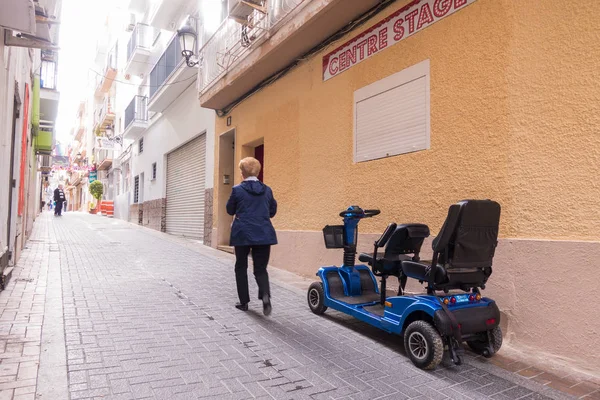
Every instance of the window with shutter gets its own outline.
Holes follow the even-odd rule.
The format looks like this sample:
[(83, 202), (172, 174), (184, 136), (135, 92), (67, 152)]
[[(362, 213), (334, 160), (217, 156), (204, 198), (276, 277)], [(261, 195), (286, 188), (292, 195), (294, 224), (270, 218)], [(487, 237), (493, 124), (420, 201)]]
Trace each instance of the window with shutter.
[(423, 150), (430, 149), (430, 70), (429, 59), (358, 90), (354, 94), (354, 162), (363, 162)]

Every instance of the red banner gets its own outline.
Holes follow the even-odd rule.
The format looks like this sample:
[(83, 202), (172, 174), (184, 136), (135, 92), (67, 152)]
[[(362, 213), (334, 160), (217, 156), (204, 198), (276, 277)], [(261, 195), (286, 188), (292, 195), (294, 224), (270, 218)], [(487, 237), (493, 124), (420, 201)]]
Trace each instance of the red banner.
[(18, 215), (22, 216), (23, 214), (25, 198), (25, 176), (27, 161), (28, 136), (29, 124), (29, 87), (26, 82), (25, 86), (23, 122), (21, 153), (19, 189), (18, 206)]

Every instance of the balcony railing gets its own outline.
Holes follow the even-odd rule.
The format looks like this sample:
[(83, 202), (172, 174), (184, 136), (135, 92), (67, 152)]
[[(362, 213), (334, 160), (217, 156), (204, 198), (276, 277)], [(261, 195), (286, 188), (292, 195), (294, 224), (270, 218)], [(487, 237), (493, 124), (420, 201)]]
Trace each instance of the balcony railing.
[(181, 44), (176, 34), (174, 36), (169, 45), (153, 69), (150, 74), (150, 80), (149, 97), (152, 98), (157, 91), (177, 68), (179, 64), (183, 61), (181, 54)]
[(108, 54), (106, 68), (109, 69), (117, 70), (118, 64), (117, 66), (118, 54), (118, 42), (117, 42)]
[(229, 70), (247, 55), (252, 49), (261, 44), (261, 39), (266, 38), (267, 31), (273, 33), (289, 15), (303, 3), (312, 0), (271, 0), (266, 14), (256, 10), (250, 15), (248, 24), (244, 26), (231, 19), (225, 20), (215, 33), (205, 44), (200, 51), (201, 66), (200, 79), (198, 85), (201, 93), (205, 92)]
[(125, 111), (125, 130), (129, 127), (131, 123), (136, 122), (147, 122), (148, 118), (148, 109), (147, 104), (148, 98), (144, 96), (135, 96), (132, 100), (128, 106)]
[(100, 107), (96, 110), (95, 117), (95, 124), (96, 128), (101, 130), (105, 130), (109, 124), (114, 118), (114, 112), (112, 108), (112, 103), (110, 98), (106, 97), (104, 101)]
[(148, 25), (144, 24), (136, 24), (128, 43), (127, 52), (127, 61), (130, 61), (134, 53), (137, 48), (150, 49), (152, 46), (154, 38), (154, 31), (152, 27)]
[(96, 90), (96, 96), (99, 97), (103, 94), (108, 93), (112, 85), (117, 73), (118, 47), (118, 42), (110, 51), (107, 56), (106, 60), (106, 64), (103, 73), (97, 75), (95, 84)]

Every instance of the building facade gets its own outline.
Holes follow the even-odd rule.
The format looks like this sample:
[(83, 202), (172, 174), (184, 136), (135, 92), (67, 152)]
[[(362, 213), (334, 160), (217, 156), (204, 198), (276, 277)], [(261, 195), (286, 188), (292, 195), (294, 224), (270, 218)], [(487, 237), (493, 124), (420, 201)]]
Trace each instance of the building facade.
[(0, 72), (0, 269), (1, 273), (0, 290), (4, 286), (33, 228), (33, 222), (40, 211), (48, 183), (54, 142), (54, 127), (58, 106), (59, 94), (57, 90), (57, 60), (58, 26), (61, 4), (60, 0), (41, 0), (36, 2), (10, 2), (0, 5), (0, 52), (2, 56)]
[(339, 264), (341, 255), (324, 249), (321, 230), (324, 225), (338, 223), (337, 213), (352, 204), (381, 209), (381, 216), (360, 223), (363, 250), (370, 250), (372, 235), (382, 232), (388, 222), (421, 222), (429, 225), (434, 235), (443, 223), (449, 205), (465, 198), (491, 198), (502, 204), (501, 233), (492, 276), (485, 292), (501, 306), (508, 341), (521, 348), (554, 355), (573, 365), (592, 370), (600, 369), (600, 322), (596, 319), (594, 302), (573, 300), (575, 294), (593, 292), (594, 280), (590, 277), (600, 253), (599, 172), (600, 81), (597, 68), (600, 52), (595, 17), (600, 9), (595, 1), (585, 0), (578, 3), (496, 0), (361, 1), (329, 0), (280, 1), (245, 11), (230, 1), (230, 18), (200, 50), (199, 94), (201, 107), (218, 110), (215, 139), (215, 180), (212, 247), (228, 246), (231, 220), (224, 208), (232, 186), (241, 181), (236, 166), (240, 159), (251, 154), (264, 159), (264, 181), (273, 188), (280, 209), (274, 221), (280, 243), (272, 251), (272, 265), (311, 277), (321, 265)]
[[(210, 242), (212, 227), (212, 194), (213, 180), (215, 111), (201, 108), (197, 101), (197, 69), (188, 67), (181, 53), (181, 45), (176, 33), (178, 27), (189, 19), (203, 32), (202, 7), (196, 2), (180, 0), (176, 1), (140, 1), (130, 1), (126, 8), (112, 10), (106, 19), (105, 30), (97, 47), (97, 53), (86, 103), (87, 116), (93, 115), (78, 132), (86, 140), (75, 138), (79, 145), (79, 162), (89, 166), (89, 170), (75, 175), (84, 175), (81, 184), (85, 185), (94, 178), (104, 182), (103, 203), (114, 203), (114, 216), (157, 230)], [(219, 2), (216, 17), (219, 21), (225, 17)], [(75, 125), (80, 126), (80, 114)]]

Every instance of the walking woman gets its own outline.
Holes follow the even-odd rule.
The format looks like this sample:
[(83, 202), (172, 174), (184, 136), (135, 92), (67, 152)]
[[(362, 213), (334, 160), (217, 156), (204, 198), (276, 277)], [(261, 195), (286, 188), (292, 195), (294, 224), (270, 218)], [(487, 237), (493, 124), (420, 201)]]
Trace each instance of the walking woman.
[(246, 312), (250, 301), (247, 275), (248, 263), (248, 257), (251, 252), (254, 268), (254, 275), (259, 289), (258, 297), (263, 303), (263, 311), (266, 316), (271, 314), (271, 296), (267, 266), (269, 261), (271, 245), (277, 244), (276, 234), (270, 219), (276, 215), (277, 209), (277, 204), (270, 187), (259, 181), (257, 177), (261, 169), (260, 163), (256, 158), (249, 157), (241, 160), (239, 166), (243, 181), (240, 185), (234, 186), (226, 206), (228, 214), (235, 215), (231, 230), (230, 245), (235, 247), (236, 262), (235, 267), (237, 290), (240, 302), (235, 307)]

